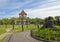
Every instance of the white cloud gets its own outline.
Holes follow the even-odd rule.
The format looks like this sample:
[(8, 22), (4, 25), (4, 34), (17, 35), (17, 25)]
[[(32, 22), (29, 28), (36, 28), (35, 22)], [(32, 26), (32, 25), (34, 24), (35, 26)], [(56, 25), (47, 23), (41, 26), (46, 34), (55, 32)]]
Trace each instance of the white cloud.
[[(50, 16), (60, 16), (60, 5), (55, 6), (46, 8), (42, 8), (41, 10), (41, 8), (37, 9), (27, 9), (26, 11), (28, 14), (29, 15), (32, 17), (37, 17), (44, 18)], [(29, 11), (28, 12), (28, 10), (29, 10)]]
[(46, 0), (49, 2), (58, 1), (56, 0)]
[[(9, 13), (9, 15), (6, 14), (6, 13), (3, 13), (3, 14), (6, 14), (6, 16), (5, 17), (18, 17), (18, 13), (20, 12), (14, 9), (18, 9), (19, 10), (19, 9), (25, 9), (26, 8), (26, 11), (28, 14), (29, 17), (41, 17), (41, 18), (44, 18), (48, 16), (56, 16), (56, 15), (60, 15), (60, 1), (59, 0), (44, 0), (44, 1), (42, 1), (41, 2), (37, 0), (37, 2), (34, 2), (34, 0), (27, 0), (23, 2), (15, 2), (13, 1), (13, 2), (10, 2), (10, 0), (0, 0), (0, 9), (4, 10), (4, 9), (8, 9), (8, 12), (9, 10), (14, 10), (13, 12)], [(5, 10), (4, 12), (7, 11)], [(27, 8), (29, 8), (28, 10)], [(12, 15), (10, 15), (11, 13)], [(17, 0), (14, 1), (17, 1)], [(28, 7), (26, 8), (26, 7)], [(35, 1), (36, 1), (36, 0)], [(30, 8), (31, 7), (31, 8)], [(33, 8), (32, 7), (33, 7)], [(1, 14), (1, 13), (0, 13)]]

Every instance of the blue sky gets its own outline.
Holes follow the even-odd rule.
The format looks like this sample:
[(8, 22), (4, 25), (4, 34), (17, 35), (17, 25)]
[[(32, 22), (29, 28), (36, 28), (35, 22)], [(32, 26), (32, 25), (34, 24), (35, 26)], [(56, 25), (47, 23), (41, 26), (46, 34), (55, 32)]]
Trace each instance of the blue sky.
[(20, 12), (22, 11), (20, 10), (25, 10), (25, 11), (28, 15), (28, 17), (33, 18), (37, 17), (42, 18), (44, 18), (50, 16), (60, 16), (60, 0), (0, 0), (0, 18), (7, 18), (14, 17), (18, 17)]

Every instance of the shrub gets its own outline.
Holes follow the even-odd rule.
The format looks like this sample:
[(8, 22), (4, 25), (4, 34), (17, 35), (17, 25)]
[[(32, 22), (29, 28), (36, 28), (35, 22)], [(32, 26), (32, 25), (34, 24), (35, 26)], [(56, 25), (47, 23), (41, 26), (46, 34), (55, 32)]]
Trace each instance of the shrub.
[(60, 38), (60, 31), (51, 29), (49, 28), (46, 29), (40, 29), (38, 32), (38, 29), (34, 30), (33, 33), (34, 36), (47, 40), (60, 40), (59, 36)]

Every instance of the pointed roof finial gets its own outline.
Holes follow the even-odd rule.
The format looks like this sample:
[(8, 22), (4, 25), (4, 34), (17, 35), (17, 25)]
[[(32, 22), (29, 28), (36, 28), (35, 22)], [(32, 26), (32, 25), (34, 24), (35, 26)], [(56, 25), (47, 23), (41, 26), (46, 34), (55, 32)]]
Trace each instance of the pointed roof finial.
[(24, 12), (26, 11), (22, 10), (20, 14), (19, 12), (19, 15), (26, 15), (28, 14)]

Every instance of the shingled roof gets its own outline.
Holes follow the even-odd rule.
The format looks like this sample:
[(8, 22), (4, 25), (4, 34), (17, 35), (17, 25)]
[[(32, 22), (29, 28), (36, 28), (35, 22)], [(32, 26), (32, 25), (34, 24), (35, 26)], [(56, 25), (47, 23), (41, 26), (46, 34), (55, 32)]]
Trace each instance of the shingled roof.
[(19, 15), (26, 15), (28, 14), (24, 12), (26, 11), (22, 10), (20, 14), (19, 12)]

